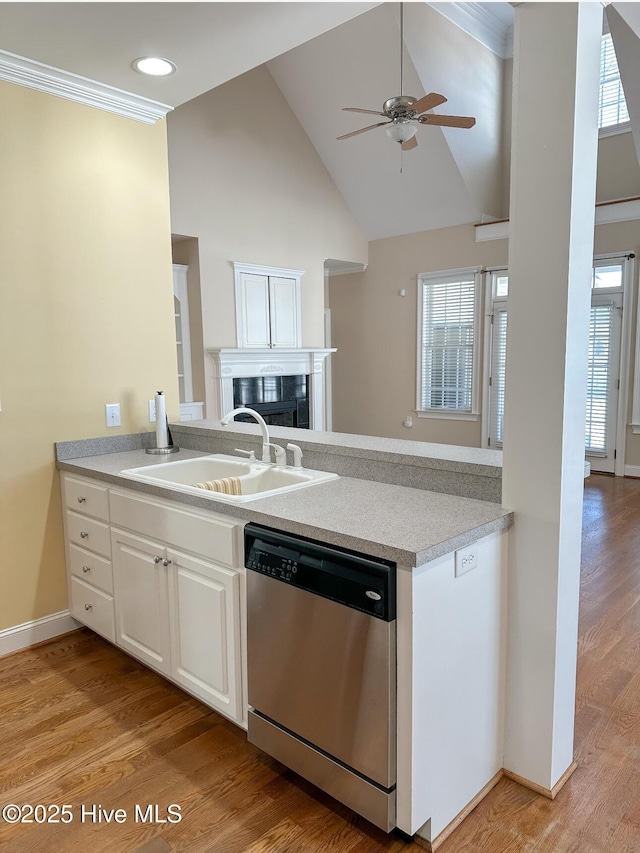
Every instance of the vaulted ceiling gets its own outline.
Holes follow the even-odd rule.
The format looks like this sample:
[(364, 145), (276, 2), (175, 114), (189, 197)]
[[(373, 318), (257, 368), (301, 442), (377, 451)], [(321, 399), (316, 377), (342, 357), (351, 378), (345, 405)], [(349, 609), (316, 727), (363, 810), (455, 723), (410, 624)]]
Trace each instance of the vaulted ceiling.
[[(449, 99), (435, 112), (475, 116), (478, 124), (470, 130), (424, 126), (418, 129), (418, 148), (405, 153), (379, 128), (337, 143), (337, 136), (375, 122), (377, 117), (341, 111), (346, 106), (380, 110), (384, 100), (400, 93), (399, 4), (359, 2), (152, 3), (0, 3), (0, 79), (3, 55), (15, 54), (102, 84), (175, 107), (265, 62), (361, 227), (369, 239), (424, 230), (506, 215), (503, 186), (509, 144), (503, 120), (508, 101), (507, 35), (514, 13), (509, 3), (405, 3), (404, 93), (418, 97), (435, 90)], [(640, 103), (638, 33), (640, 29), (640, 4), (624, 2), (608, 8), (637, 141), (640, 137)], [(168, 56), (179, 68), (174, 76), (161, 79), (144, 77), (131, 70), (130, 61), (142, 55)]]

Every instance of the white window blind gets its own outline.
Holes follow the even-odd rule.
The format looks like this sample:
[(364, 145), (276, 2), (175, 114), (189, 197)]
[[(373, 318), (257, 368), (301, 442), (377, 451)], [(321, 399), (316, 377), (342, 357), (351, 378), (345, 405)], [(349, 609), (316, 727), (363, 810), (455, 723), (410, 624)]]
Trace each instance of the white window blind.
[(610, 32), (602, 36), (601, 50), (599, 105), (599, 128), (615, 126), (629, 121), (629, 116), (621, 80), (618, 64)]
[(476, 314), (477, 294), (476, 270), (465, 270), (455, 274), (420, 277), (421, 317), (419, 367), (418, 410), (437, 410), (472, 413), (474, 407), (476, 344)]
[(607, 304), (598, 304), (591, 307), (589, 335), (587, 400), (586, 415), (585, 444), (587, 451), (606, 452), (607, 426), (612, 334), (612, 323), (614, 306), (612, 302)]
[(490, 403), (490, 424), (489, 429), (490, 443), (491, 447), (502, 447), (503, 441), (504, 408), (505, 390), (506, 360), (507, 322), (507, 308), (506, 303), (494, 303), (493, 311), (491, 353), (491, 371), (490, 380), (491, 384)]

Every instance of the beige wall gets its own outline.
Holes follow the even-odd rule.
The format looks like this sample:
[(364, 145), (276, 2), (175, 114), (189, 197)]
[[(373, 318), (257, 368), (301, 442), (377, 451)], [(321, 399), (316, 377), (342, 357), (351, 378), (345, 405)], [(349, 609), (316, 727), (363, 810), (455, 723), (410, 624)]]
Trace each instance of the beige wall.
[(624, 133), (601, 138), (599, 142), (598, 155), (598, 166), (596, 196), (597, 202), (630, 197), (640, 196), (640, 169), (631, 131)]
[[(149, 430), (146, 402), (159, 387), (166, 391), (170, 417), (177, 417), (178, 403), (172, 293), (165, 122), (150, 126), (0, 81), (0, 184), (3, 193), (0, 208), (0, 400), (0, 522), (1, 560), (0, 629), (17, 625), (67, 608), (59, 482), (54, 463), (54, 441)], [(121, 403), (122, 428), (106, 429), (104, 406), (108, 401)]]
[[(413, 418), (414, 427), (408, 429), (401, 424), (416, 405), (417, 276), (421, 273), (474, 266), (496, 266), (507, 262), (507, 240), (476, 244), (474, 225), (465, 225), (374, 241), (369, 246), (369, 266), (363, 274), (338, 276), (330, 278), (330, 299), (332, 322), (332, 344), (339, 349), (333, 358), (333, 428), (339, 431), (479, 447), (481, 440), (481, 422)], [(398, 295), (400, 289), (406, 289), (406, 298)]]
[(262, 66), (177, 108), (168, 118), (172, 226), (174, 233), (199, 238), (204, 347), (236, 346), (236, 336), (233, 261), (305, 270), (302, 282), (303, 346), (323, 346), (324, 275), (323, 264), (325, 257), (365, 263), (368, 245), (318, 156), (266, 68)]
[[(375, 241), (370, 244), (369, 265), (365, 273), (332, 277), (329, 284), (332, 325), (332, 344), (339, 349), (333, 357), (333, 428), (337, 431), (473, 446), (481, 446), (483, 422), (413, 418), (413, 428), (405, 428), (401, 422), (415, 409), (416, 394), (417, 298), (417, 277), (419, 273), (475, 266), (488, 267), (506, 265), (508, 260), (508, 240), (476, 243), (473, 224)], [(640, 222), (625, 222), (596, 227), (594, 253), (603, 254), (630, 251), (640, 257)], [(628, 429), (625, 460), (627, 465), (640, 465), (640, 436), (633, 435)], [(635, 323), (639, 263), (636, 259), (633, 305), (627, 307), (633, 312), (631, 365), (635, 356)], [(398, 296), (400, 289), (406, 289), (407, 297)]]

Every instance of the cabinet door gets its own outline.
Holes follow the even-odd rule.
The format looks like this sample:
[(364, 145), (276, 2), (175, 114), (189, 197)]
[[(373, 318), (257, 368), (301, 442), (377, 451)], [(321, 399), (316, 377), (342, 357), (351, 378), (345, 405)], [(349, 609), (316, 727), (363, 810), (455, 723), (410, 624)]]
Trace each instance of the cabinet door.
[(268, 348), (270, 344), (269, 309), (269, 279), (267, 275), (249, 274), (241, 274), (237, 295), (240, 303), (237, 307), (238, 317), (238, 347), (245, 347)]
[(170, 674), (170, 648), (167, 585), (167, 570), (162, 561), (166, 556), (164, 545), (113, 529), (111, 534), (114, 578), (114, 593), (116, 624), (116, 643), (140, 660), (166, 675)]
[(272, 347), (297, 348), (301, 347), (300, 324), (299, 289), (299, 281), (293, 278), (271, 276), (269, 280), (270, 302), (270, 319), (271, 343)]
[(174, 681), (212, 707), (237, 720), (242, 719), (241, 689), (240, 574), (236, 571), (228, 570), (209, 562), (168, 549), (167, 554), (171, 562), (169, 566), (169, 587), (172, 648), (172, 677)]

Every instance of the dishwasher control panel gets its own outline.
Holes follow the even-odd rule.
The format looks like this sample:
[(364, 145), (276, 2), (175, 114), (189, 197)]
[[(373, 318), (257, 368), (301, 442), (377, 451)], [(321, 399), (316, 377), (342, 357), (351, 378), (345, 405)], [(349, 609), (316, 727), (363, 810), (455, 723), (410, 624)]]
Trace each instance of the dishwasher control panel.
[(248, 569), (270, 577), (277, 581), (287, 583), (355, 609), (360, 610), (385, 621), (394, 621), (396, 612), (395, 577), (395, 563), (333, 547), (316, 541), (296, 536), (249, 523), (245, 528), (245, 565)]

